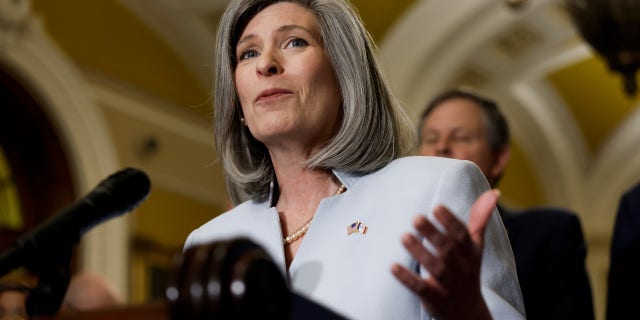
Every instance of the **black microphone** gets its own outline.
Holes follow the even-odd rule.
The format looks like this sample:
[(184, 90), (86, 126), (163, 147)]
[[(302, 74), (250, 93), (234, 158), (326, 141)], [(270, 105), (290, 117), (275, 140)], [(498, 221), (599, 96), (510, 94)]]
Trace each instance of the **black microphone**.
[(0, 275), (4, 275), (10, 271), (21, 266), (26, 266), (29, 270), (29, 265), (45, 263), (47, 258), (55, 254), (55, 250), (70, 250), (73, 245), (77, 244), (84, 233), (101, 222), (120, 215), (133, 209), (148, 196), (150, 189), (150, 181), (148, 177), (142, 170), (127, 168), (112, 174), (101, 182), (88, 194), (31, 232), (17, 240), (14, 245), (0, 256)]

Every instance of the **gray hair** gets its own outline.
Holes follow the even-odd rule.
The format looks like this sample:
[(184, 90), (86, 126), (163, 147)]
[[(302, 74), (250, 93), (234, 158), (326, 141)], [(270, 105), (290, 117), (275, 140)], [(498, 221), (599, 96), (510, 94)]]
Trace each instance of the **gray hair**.
[(323, 147), (311, 155), (304, 164), (308, 169), (319, 168), (332, 169), (359, 174), (371, 172), (384, 166), (394, 159), (408, 154), (415, 146), (415, 135), (413, 123), (393, 96), (383, 78), (374, 53), (375, 46), (358, 15), (346, 0), (234, 0), (227, 7), (220, 21), (217, 34), (214, 105), (214, 124), (217, 153), (223, 164), (229, 195), (234, 203), (250, 198), (256, 201), (265, 201), (269, 195), (270, 183), (275, 179), (274, 170), (266, 146), (255, 139), (241, 121), (242, 113), (234, 82), (234, 71), (237, 63), (235, 53), (237, 42), (247, 24), (256, 14), (269, 5), (283, 1), (296, 3), (312, 11), (318, 18), (325, 52), (330, 60), (341, 91), (342, 101), (342, 115), (340, 127), (331, 140)]

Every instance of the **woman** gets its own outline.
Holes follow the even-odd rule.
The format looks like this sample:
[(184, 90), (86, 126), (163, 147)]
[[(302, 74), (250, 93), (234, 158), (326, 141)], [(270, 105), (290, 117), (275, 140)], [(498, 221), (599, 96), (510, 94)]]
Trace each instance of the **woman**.
[[(485, 318), (492, 316), (499, 319), (522, 318), (524, 313), (508, 239), (494, 209), (497, 194), (488, 191), (479, 199), (469, 222), (469, 231), (457, 218), (468, 221), (472, 203), (488, 186), (482, 175), (471, 163), (446, 159), (416, 157), (393, 160), (408, 153), (414, 145), (413, 125), (393, 98), (382, 78), (374, 56), (371, 39), (353, 9), (342, 0), (315, 0), (286, 1), (240, 0), (230, 2), (221, 20), (217, 40), (215, 106), (216, 147), (225, 170), (229, 192), (235, 203), (246, 201), (194, 231), (187, 240), (186, 246), (233, 237), (246, 236), (261, 244), (287, 275), (292, 289), (350, 318), (374, 319)], [(482, 236), (487, 223), (487, 235)]]

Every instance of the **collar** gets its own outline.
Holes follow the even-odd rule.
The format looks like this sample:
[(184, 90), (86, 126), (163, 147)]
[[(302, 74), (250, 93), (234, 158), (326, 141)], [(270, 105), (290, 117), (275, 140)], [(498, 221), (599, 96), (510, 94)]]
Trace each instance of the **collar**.
[[(360, 177), (359, 175), (352, 173), (343, 172), (335, 169), (331, 169), (332, 173), (340, 182), (342, 184), (349, 190), (352, 186), (356, 184)], [(276, 187), (276, 182), (275, 178), (270, 181), (269, 187), (270, 187), (268, 200), (266, 203), (271, 207), (275, 207), (274, 199), (274, 195)]]

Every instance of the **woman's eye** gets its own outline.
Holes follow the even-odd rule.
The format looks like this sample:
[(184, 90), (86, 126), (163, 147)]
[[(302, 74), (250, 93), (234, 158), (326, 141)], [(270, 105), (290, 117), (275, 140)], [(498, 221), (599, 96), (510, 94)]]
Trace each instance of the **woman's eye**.
[(239, 61), (245, 60), (246, 59), (253, 58), (258, 56), (258, 53), (254, 50), (249, 50), (242, 52), (239, 57)]
[(299, 38), (295, 38), (290, 41), (288, 46), (295, 47), (302, 47), (308, 45), (307, 41), (304, 40)]

